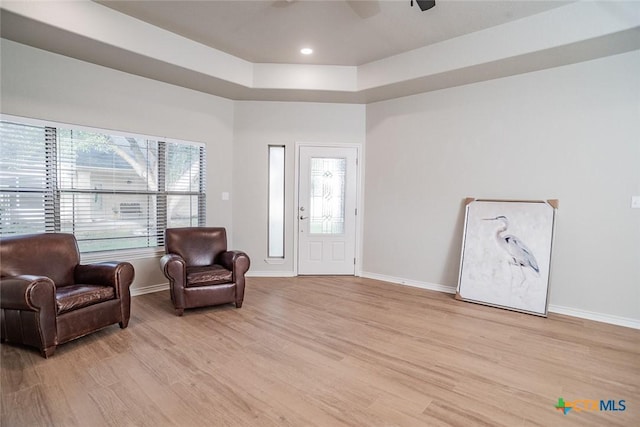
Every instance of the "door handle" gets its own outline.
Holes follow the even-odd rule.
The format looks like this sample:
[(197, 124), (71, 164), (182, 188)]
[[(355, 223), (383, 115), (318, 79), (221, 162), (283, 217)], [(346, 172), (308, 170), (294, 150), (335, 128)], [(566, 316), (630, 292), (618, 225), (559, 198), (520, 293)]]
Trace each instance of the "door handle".
[(298, 218), (301, 220), (307, 219), (309, 217), (302, 216), (302, 215)]

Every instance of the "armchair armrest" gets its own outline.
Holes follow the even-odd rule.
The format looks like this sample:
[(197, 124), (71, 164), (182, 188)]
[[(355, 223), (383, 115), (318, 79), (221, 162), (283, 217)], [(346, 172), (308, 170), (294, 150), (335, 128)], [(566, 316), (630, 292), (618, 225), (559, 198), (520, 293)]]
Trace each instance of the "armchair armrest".
[(116, 292), (116, 297), (119, 298), (130, 293), (128, 290), (133, 281), (135, 275), (134, 268), (129, 262), (123, 262), (110, 261), (84, 265), (77, 265), (74, 272), (74, 279), (76, 283), (85, 284), (91, 284), (114, 287)]
[(48, 277), (29, 275), (21, 275), (12, 277), (5, 277), (0, 280), (2, 319), (0, 326), (1, 341), (14, 342), (38, 347), (45, 358), (53, 353), (57, 344), (56, 317), (57, 308), (55, 295), (56, 287), (53, 281)]
[(39, 311), (43, 308), (55, 311), (55, 285), (53, 281), (47, 277), (30, 275), (22, 275), (13, 277), (5, 277), (0, 280), (0, 291), (1, 295), (0, 304), (2, 309), (22, 310), (33, 311)]
[(250, 260), (247, 254), (242, 251), (233, 250), (231, 251), (225, 251), (219, 255), (219, 261), (222, 266), (229, 270), (233, 271), (234, 278), (244, 275), (249, 268), (250, 264)]
[(242, 251), (233, 250), (227, 251), (221, 253), (218, 258), (218, 262), (227, 269), (232, 271), (233, 280), (236, 284), (236, 307), (240, 308), (242, 305), (244, 297), (245, 283), (245, 274), (248, 270), (250, 266), (250, 259), (246, 253)]
[(171, 299), (178, 314), (181, 315), (185, 307), (185, 302), (184, 289), (186, 286), (186, 261), (180, 256), (173, 253), (169, 253), (162, 256), (160, 262), (163, 273), (169, 280)]
[(166, 277), (173, 281), (178, 281), (183, 287), (186, 280), (186, 263), (184, 259), (180, 256), (174, 253), (170, 253), (162, 256), (160, 261), (161, 267)]

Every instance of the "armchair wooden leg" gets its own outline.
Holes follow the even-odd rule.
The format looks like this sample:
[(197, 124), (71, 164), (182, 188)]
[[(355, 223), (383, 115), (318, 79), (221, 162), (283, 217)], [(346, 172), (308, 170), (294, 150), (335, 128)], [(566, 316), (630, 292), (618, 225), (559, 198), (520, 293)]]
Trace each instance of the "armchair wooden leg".
[(176, 307), (175, 312), (177, 316), (182, 316), (184, 312), (184, 308), (177, 308)]
[(236, 301), (235, 306), (236, 304), (236, 308), (241, 308), (243, 303), (243, 301)]
[(57, 346), (52, 346), (40, 350), (41, 355), (45, 358), (47, 358), (53, 355), (55, 351), (56, 347)]
[(120, 322), (119, 323), (120, 328), (123, 329), (127, 328), (129, 320), (130, 319), (125, 319), (127, 320), (124, 320)]

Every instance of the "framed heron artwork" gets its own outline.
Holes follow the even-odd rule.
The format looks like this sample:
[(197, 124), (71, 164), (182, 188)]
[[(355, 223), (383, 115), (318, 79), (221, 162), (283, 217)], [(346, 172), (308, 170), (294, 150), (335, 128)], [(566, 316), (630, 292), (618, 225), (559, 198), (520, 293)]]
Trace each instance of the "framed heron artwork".
[(489, 200), (469, 198), (465, 202), (466, 208), (459, 277), (456, 298), (465, 301), (473, 302), (541, 316), (547, 316), (550, 271), (556, 212), (558, 205), (558, 200), (532, 201), (504, 200)]

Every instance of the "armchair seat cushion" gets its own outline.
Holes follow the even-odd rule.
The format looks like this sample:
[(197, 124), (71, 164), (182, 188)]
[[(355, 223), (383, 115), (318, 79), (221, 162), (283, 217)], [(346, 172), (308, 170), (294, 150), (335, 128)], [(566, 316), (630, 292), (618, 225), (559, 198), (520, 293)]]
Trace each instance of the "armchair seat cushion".
[(62, 314), (66, 312), (74, 310), (101, 302), (113, 299), (115, 298), (114, 288), (110, 286), (84, 285), (68, 285), (70, 286), (57, 287), (56, 293), (57, 314)]
[(187, 280), (186, 287), (194, 287), (221, 284), (233, 282), (233, 272), (219, 265), (215, 264), (214, 265), (204, 266), (194, 266), (186, 268)]

